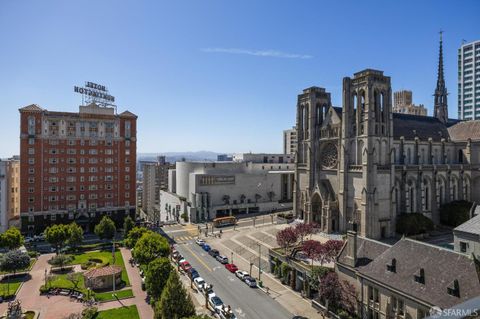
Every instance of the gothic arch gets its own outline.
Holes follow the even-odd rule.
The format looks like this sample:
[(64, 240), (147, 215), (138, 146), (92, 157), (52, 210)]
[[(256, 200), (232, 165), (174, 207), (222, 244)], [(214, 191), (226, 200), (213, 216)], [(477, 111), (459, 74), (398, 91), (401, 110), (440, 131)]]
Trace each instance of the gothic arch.
[(454, 201), (459, 199), (459, 185), (460, 187), (459, 179), (456, 175), (452, 174), (451, 173), (450, 180), (450, 187), (449, 191), (450, 197), (450, 201)]
[(436, 186), (437, 192), (436, 191), (437, 201), (437, 205), (438, 207), (443, 204), (446, 203), (447, 199), (446, 198), (446, 187), (447, 183), (446, 182), (446, 178), (442, 175), (437, 175), (437, 188)]
[(406, 203), (406, 209), (407, 213), (414, 213), (418, 211), (417, 206), (417, 194), (416, 179), (413, 177), (409, 177), (406, 184), (405, 190), (406, 194), (405, 193)]
[(362, 165), (363, 161), (363, 158), (364, 144), (363, 140), (359, 140), (358, 142), (357, 149), (357, 165)]
[(322, 210), (322, 201), (320, 196), (318, 192), (314, 193), (311, 199), (311, 221), (316, 223), (321, 224)]
[(464, 174), (463, 177), (463, 185), (462, 189), (463, 195), (463, 199), (469, 201), (471, 200), (471, 185), (472, 185), (470, 176), (468, 174)]
[(428, 176), (424, 176), (422, 182), (421, 186), (422, 188), (422, 211), (431, 211), (432, 209), (431, 205), (432, 201), (432, 181), (430, 177)]

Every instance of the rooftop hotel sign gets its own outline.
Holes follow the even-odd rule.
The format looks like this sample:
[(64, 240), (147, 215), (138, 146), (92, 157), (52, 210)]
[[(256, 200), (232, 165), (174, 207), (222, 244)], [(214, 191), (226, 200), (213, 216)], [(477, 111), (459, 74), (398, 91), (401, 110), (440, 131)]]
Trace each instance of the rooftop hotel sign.
[(91, 82), (85, 82), (85, 86), (83, 87), (74, 86), (74, 92), (82, 94), (82, 98), (84, 103), (91, 103), (93, 102), (104, 106), (113, 105), (115, 101), (115, 97), (109, 94), (108, 89), (103, 85)]

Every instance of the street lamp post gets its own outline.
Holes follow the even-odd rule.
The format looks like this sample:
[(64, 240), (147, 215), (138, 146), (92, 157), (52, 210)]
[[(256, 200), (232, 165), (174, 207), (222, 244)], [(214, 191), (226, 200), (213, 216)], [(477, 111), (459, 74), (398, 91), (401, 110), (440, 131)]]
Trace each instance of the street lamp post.
[(249, 275), (252, 275), (252, 268), (253, 264), (254, 263), (250, 262), (250, 268)]
[(261, 281), (261, 244), (259, 243), (257, 243), (259, 248), (258, 266), (259, 276), (259, 284)]
[(231, 264), (233, 264), (233, 250), (231, 253)]

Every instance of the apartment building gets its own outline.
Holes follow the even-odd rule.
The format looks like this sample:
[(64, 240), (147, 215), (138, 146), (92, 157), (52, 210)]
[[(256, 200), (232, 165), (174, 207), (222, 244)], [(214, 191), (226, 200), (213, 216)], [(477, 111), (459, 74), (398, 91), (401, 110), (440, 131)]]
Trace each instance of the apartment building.
[(23, 233), (33, 234), (43, 231), (47, 226), (57, 223), (69, 223), (75, 221), (87, 232), (92, 231), (94, 226), (105, 215), (110, 216), (120, 228), (125, 216), (130, 215), (134, 218), (136, 203), (136, 115), (128, 111), (118, 114), (115, 108), (92, 104), (79, 106), (79, 113), (48, 111), (35, 104), (20, 108), (20, 168), (21, 178), (20, 185), (23, 195), (20, 202), (21, 228)]
[(458, 51), (458, 115), (459, 119), (470, 120), (480, 119), (480, 40), (477, 41), (466, 43), (461, 46)]

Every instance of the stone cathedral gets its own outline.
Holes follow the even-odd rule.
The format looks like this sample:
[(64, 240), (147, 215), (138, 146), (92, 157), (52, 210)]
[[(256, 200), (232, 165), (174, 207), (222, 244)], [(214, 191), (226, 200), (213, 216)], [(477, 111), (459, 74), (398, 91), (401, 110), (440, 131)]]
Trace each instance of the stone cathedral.
[(421, 213), (439, 223), (439, 205), (455, 200), (463, 199), (480, 203), (480, 121), (461, 121), (448, 119), (447, 94), (443, 73), (442, 40), (440, 43), (437, 84), (434, 95), (434, 117), (392, 113), (392, 93), (390, 77), (384, 75), (382, 71), (367, 69), (343, 79), (343, 92), (342, 107), (332, 107), (330, 93), (319, 87), (306, 88), (298, 97), (296, 126), (298, 141), (296, 161), (294, 196), (294, 211), (297, 217), (306, 221), (318, 223), (323, 231), (343, 233), (350, 229), (356, 229), (361, 236), (377, 239), (394, 236), (396, 218), (399, 214), (416, 212)]

